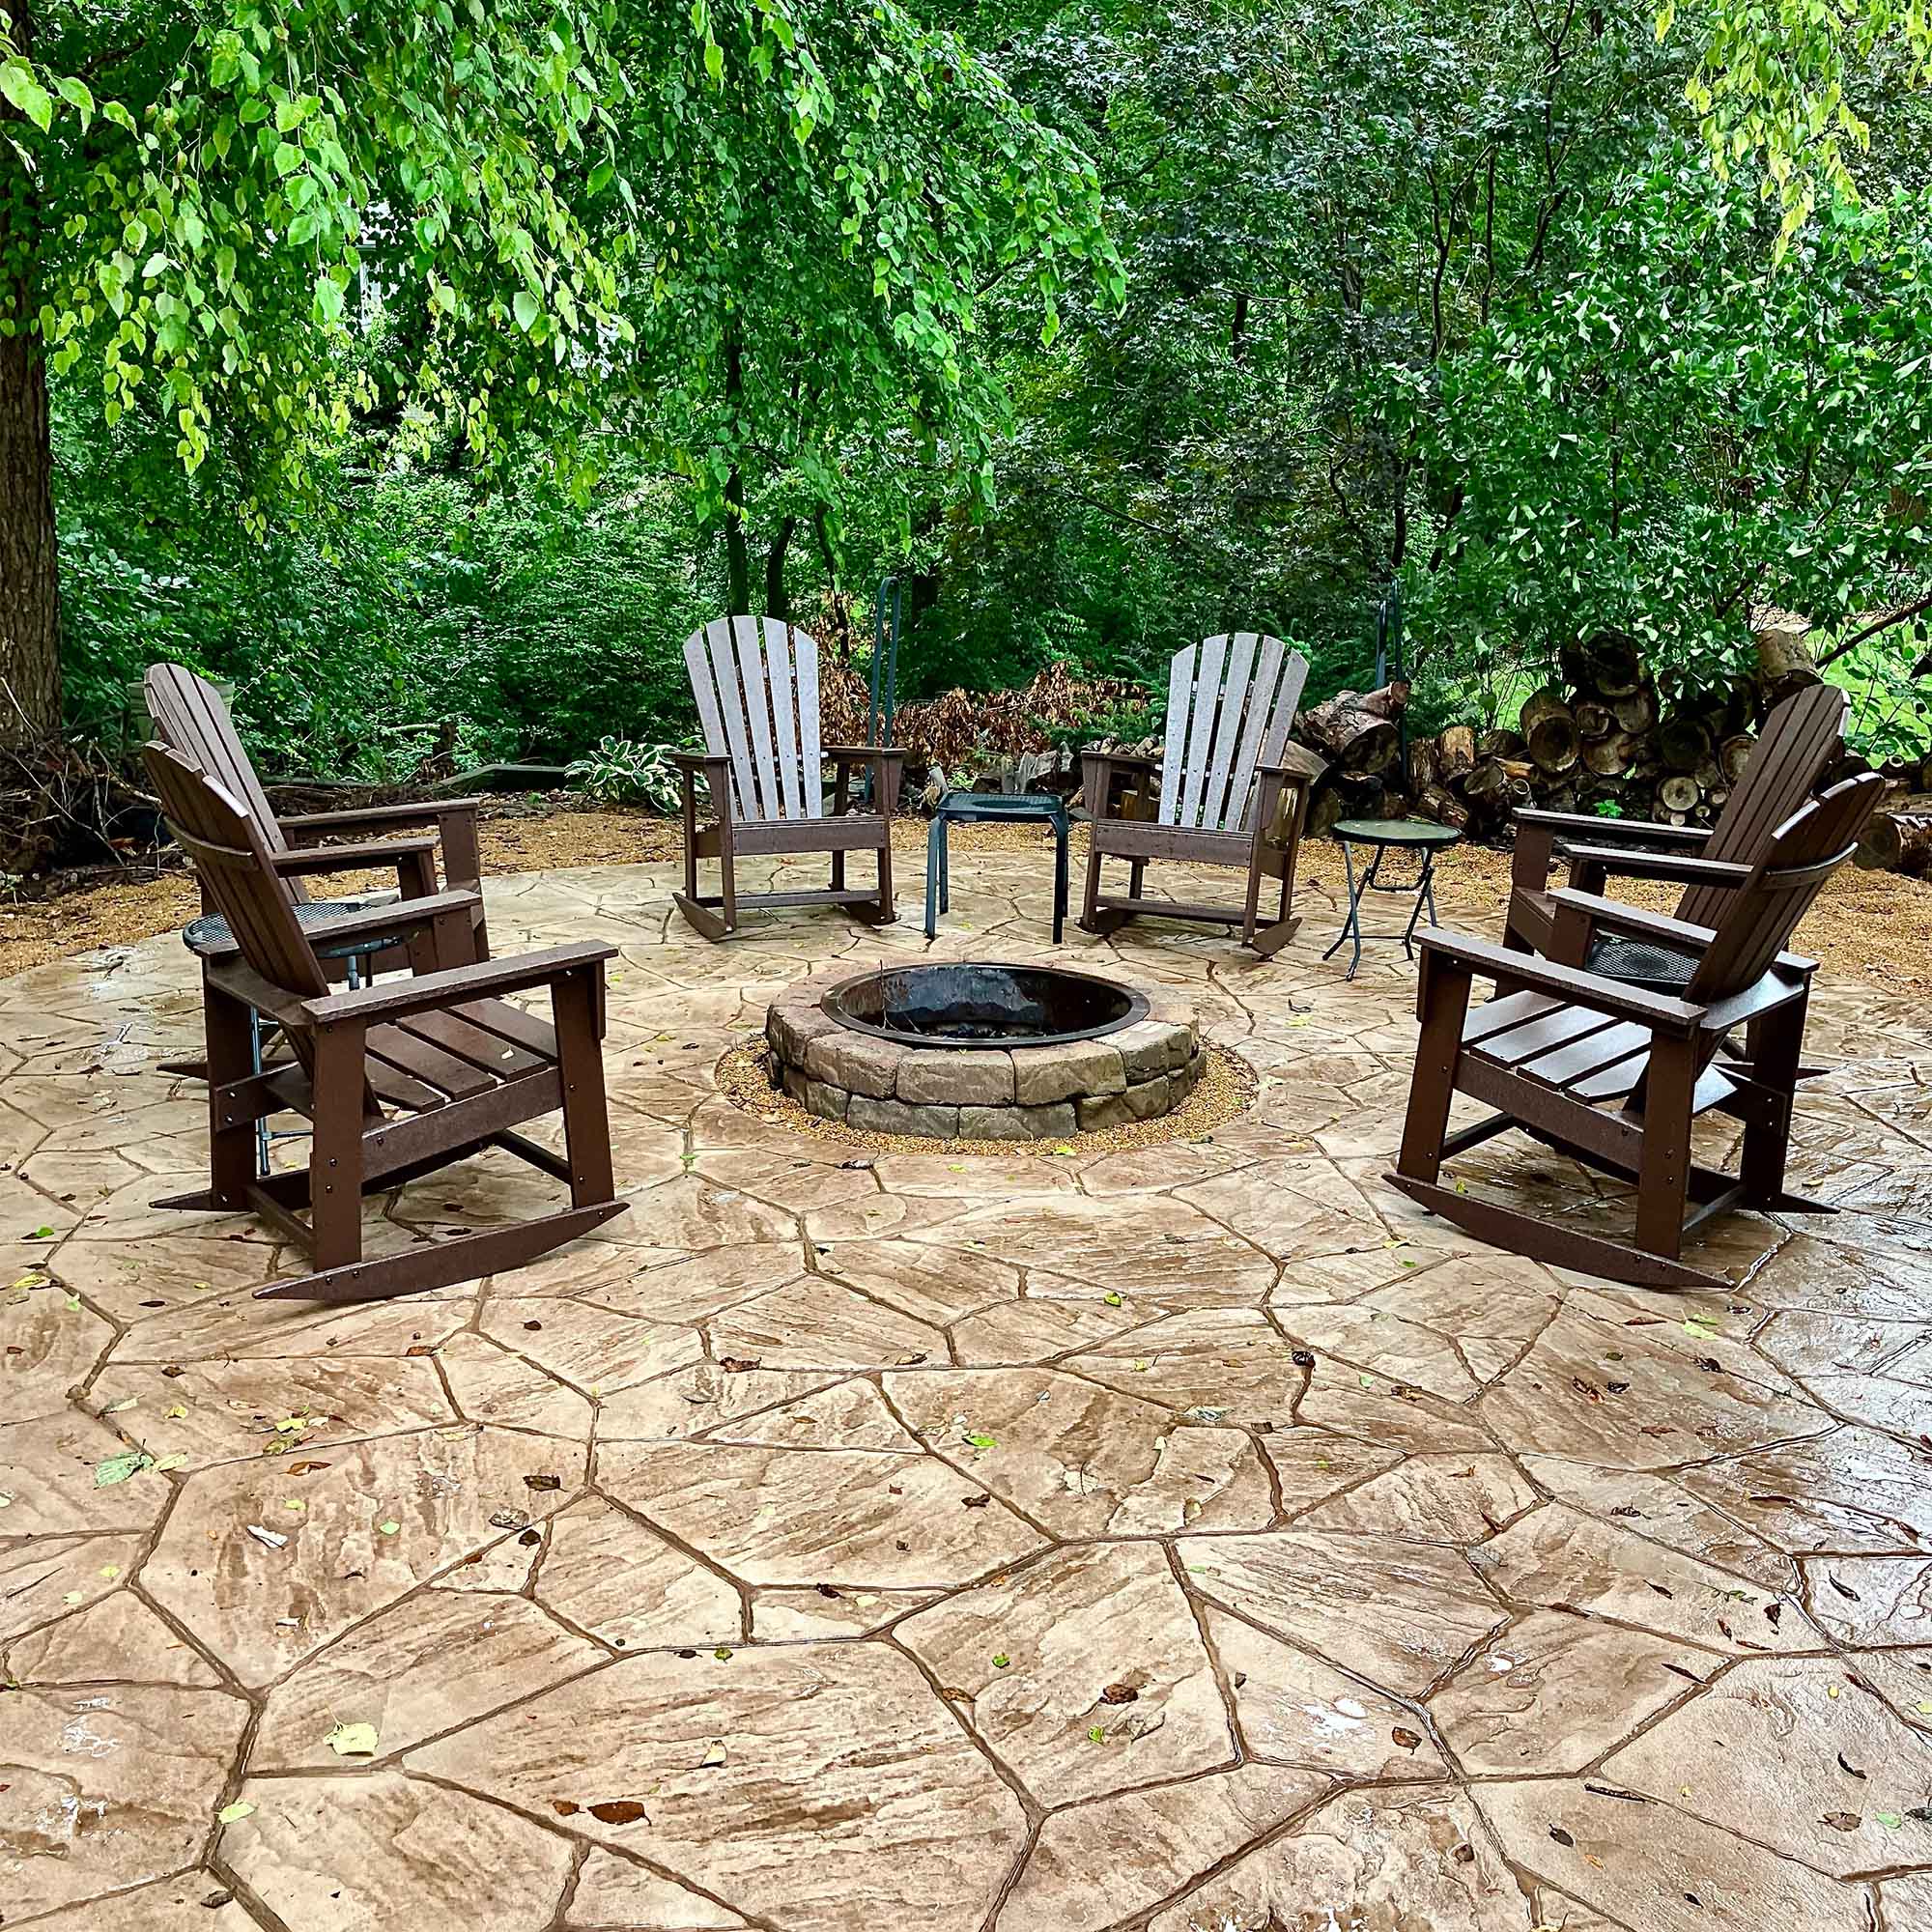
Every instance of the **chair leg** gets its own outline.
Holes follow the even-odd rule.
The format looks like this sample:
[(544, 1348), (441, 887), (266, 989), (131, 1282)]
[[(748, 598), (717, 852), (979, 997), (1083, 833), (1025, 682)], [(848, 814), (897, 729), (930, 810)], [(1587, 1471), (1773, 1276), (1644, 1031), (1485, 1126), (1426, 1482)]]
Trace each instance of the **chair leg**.
[(1102, 858), (1095, 825), (1090, 825), (1090, 845), (1087, 863), (1081, 913), (1078, 923), (1082, 929), (1092, 932), (1099, 931), (1098, 909)]
[(231, 1122), (223, 1119), (220, 1090), (227, 1083), (247, 1079), (254, 1069), (252, 1009), (215, 989), (204, 980), (203, 993), (210, 1117), (210, 1175), (212, 1205), (238, 1208), (246, 1205), (246, 1189), (256, 1175), (256, 1134), (253, 1121)]
[(365, 1026), (338, 1022), (316, 1031), (309, 1197), (313, 1265), (318, 1272), (356, 1263), (361, 1255), (362, 1166), (365, 1081)]
[(697, 826), (695, 774), (688, 770), (682, 774), (681, 808), (684, 855), (684, 888), (687, 897), (696, 900), (698, 891), (697, 857)]
[(580, 1208), (610, 1201), (615, 1196), (611, 1150), (602, 1060), (597, 1032), (598, 983), (602, 978), (601, 968), (587, 967), (569, 973), (555, 984), (553, 994), (554, 1021), (558, 1044), (562, 1113), (573, 1206)]
[(1762, 1097), (1763, 1111), (1746, 1122), (1738, 1174), (1748, 1205), (1767, 1209), (1783, 1204), (1794, 1095), (1799, 1078), (1806, 1005), (1801, 1001), (1752, 1021), (1747, 1035), (1747, 1057), (1754, 1083), (1765, 1091)]
[(1692, 1042), (1653, 1037), (1644, 1089), (1643, 1136), (1638, 1174), (1635, 1238), (1638, 1248), (1673, 1260), (1681, 1253), (1690, 1177), (1691, 1108), (1697, 1071)]
[(1421, 1026), (1397, 1171), (1406, 1178), (1435, 1183), (1439, 1176), (1444, 1139), (1455, 1090), (1455, 1072), (1472, 987), (1472, 975), (1446, 962), (1439, 953), (1425, 952), (1419, 974), (1418, 999)]
[(896, 916), (894, 885), (890, 821), (889, 820), (877, 854), (878, 875), (878, 910), (875, 923), (881, 924), (895, 923)]

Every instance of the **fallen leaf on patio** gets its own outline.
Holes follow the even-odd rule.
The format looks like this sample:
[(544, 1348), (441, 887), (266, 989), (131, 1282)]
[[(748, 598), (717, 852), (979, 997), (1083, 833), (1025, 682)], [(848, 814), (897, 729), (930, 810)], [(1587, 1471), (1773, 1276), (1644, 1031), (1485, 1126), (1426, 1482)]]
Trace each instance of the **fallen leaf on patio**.
[(267, 1547), (276, 1549), (285, 1548), (289, 1540), (287, 1535), (270, 1530), (261, 1525), (251, 1524), (246, 1526), (246, 1533)]
[(397, 1534), (401, 1525), (396, 1520), (390, 1520), (378, 1524), (379, 1533), (387, 1536)]
[(1106, 1305), (1113, 1307), (1119, 1307), (1122, 1305), (1122, 1297), (1116, 1292), (1109, 1292), (1103, 1296), (1103, 1300)]
[(78, 1605), (83, 1600), (83, 1594), (78, 1591), (71, 1591), (63, 1594), (62, 1602), (69, 1606)]
[(995, 1437), (983, 1434), (970, 1433), (963, 1437), (966, 1443), (978, 1449), (988, 1450), (998, 1445)]
[(1091, 1728), (1087, 1734), (1090, 1741), (1096, 1744), (1103, 1744), (1107, 1736), (1104, 1727), (1097, 1725)]
[(253, 1814), (257, 1808), (252, 1803), (242, 1800), (239, 1800), (219, 1809), (216, 1814), (217, 1821), (225, 1825), (241, 1821)]
[(555, 1492), (561, 1490), (561, 1480), (558, 1475), (547, 1474), (526, 1474), (523, 1479), (526, 1487), (534, 1492)]
[(375, 1725), (367, 1722), (344, 1723), (338, 1722), (327, 1737), (327, 1743), (339, 1756), (376, 1756), (380, 1750), (379, 1734)]
[(1553, 1826), (1548, 1829), (1548, 1835), (1553, 1841), (1566, 1848), (1574, 1848), (1576, 1842), (1574, 1836), (1565, 1828)]
[(726, 1646), (719, 1646), (714, 1650), (713, 1655), (716, 1660), (722, 1662), (730, 1661), (733, 1654), (732, 1650)]
[(155, 1461), (152, 1466), (156, 1473), (165, 1473), (185, 1465), (188, 1459), (185, 1452), (172, 1452)]
[(969, 1508), (983, 1508), (988, 1506), (991, 1499), (988, 1493), (982, 1492), (979, 1494), (962, 1498), (963, 1506)]
[(55, 1238), (55, 1234), (53, 1228), (46, 1226), (43, 1226), (27, 1234), (23, 1238), (30, 1240), (50, 1240)]
[(1396, 1726), (1391, 1729), (1391, 1740), (1398, 1747), (1406, 1750), (1414, 1751), (1422, 1742), (1420, 1735), (1406, 1727)]
[(1124, 1683), (1114, 1683), (1104, 1688), (1101, 1693), (1101, 1701), (1111, 1706), (1129, 1704), (1138, 1700), (1139, 1692), (1137, 1689)]
[(325, 1461), (303, 1460), (289, 1464), (286, 1473), (292, 1476), (302, 1476), (327, 1469), (330, 1465)]
[(1834, 1830), (1847, 1833), (1857, 1830), (1861, 1822), (1861, 1818), (1856, 1814), (1845, 1811), (1834, 1811), (1821, 1815), (1821, 1823)]
[(1072, 1146), (1065, 1144), (1061, 1144), (1054, 1147), (1051, 1151), (1054, 1155), (1063, 1156), (1073, 1156), (1076, 1151)]
[(164, 1419), (182, 1419), (185, 1417), (188, 1411), (185, 1406), (181, 1404), (174, 1404), (164, 1410)]
[(758, 1369), (760, 1365), (760, 1358), (744, 1358), (729, 1356), (720, 1357), (720, 1366), (727, 1373), (748, 1373)]
[(296, 1513), (305, 1513), (306, 1504), (298, 1499), (285, 1499), (282, 1506), (285, 1511)]
[(648, 1820), (644, 1804), (635, 1800), (598, 1802), (588, 1807), (591, 1816), (608, 1825), (623, 1825)]
[(96, 1467), (94, 1474), (94, 1487), (104, 1488), (124, 1482), (142, 1469), (152, 1466), (154, 1458), (143, 1451), (132, 1451), (106, 1459)]
[(1901, 1829), (1904, 1819), (1900, 1813), (1889, 1811), (1879, 1811), (1874, 1814), (1876, 1821), (1887, 1830), (1893, 1831)]
[(273, 1427), (278, 1434), (295, 1434), (305, 1430), (309, 1425), (309, 1418), (305, 1415), (291, 1415), (280, 1418)]
[(991, 1661), (994, 1667), (1003, 1670), (1009, 1668), (1010, 1664), (1010, 1658), (1004, 1654), (996, 1654)]
[(727, 1754), (723, 1740), (713, 1740), (700, 1761), (697, 1768), (703, 1769), (724, 1767), (727, 1762)]

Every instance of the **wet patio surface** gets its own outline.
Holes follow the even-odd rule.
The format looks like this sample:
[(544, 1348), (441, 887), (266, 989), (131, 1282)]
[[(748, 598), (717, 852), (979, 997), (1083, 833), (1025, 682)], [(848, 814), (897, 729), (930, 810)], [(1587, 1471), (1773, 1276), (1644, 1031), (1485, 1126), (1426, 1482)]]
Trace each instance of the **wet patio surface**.
[[(1932, 1917), (1932, 1044), (1923, 1012), (1841, 983), (1820, 988), (1792, 1180), (1846, 1210), (1804, 1223), (1731, 1216), (1693, 1251), (1736, 1284), (1724, 1297), (1626, 1291), (1501, 1256), (1425, 1217), (1381, 1183), (1406, 1088), (1413, 980), (1398, 950), (1373, 949), (1352, 986), (1318, 958), (1337, 921), (1318, 890), (1304, 934), (1269, 964), (1210, 934), (1145, 925), (1060, 956), (1194, 1000), (1205, 1030), (1262, 1075), (1256, 1106), (1205, 1140), (1126, 1152), (863, 1155), (764, 1123), (713, 1091), (712, 1067), (805, 973), (928, 952), (914, 918), (876, 933), (820, 914), (772, 916), (733, 945), (706, 947), (670, 913), (664, 867), (517, 877), (491, 892), (497, 951), (594, 933), (618, 941), (608, 1053), (619, 1174), (633, 1208), (598, 1238), (475, 1288), (347, 1311), (252, 1301), (278, 1256), (251, 1220), (155, 1211), (202, 1162), (201, 1090), (157, 1070), (199, 1038), (191, 966), (172, 938), (32, 972), (0, 988), (0, 1923), (71, 1932), (1427, 1932), (1924, 1928)], [(961, 856), (940, 955), (1047, 956), (1046, 866), (1027, 855)], [(525, 1211), (535, 1182), (495, 1156), (410, 1187), (386, 1204), (384, 1244)], [(1511, 1137), (1462, 1170), (1551, 1214), (1618, 1228), (1624, 1204), (1548, 1152)]]

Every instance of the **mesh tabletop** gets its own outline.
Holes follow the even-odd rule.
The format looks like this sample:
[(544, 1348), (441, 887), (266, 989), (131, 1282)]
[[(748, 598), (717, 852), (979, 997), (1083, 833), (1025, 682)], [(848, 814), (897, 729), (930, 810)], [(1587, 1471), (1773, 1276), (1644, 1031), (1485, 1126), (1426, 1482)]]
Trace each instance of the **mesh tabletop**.
[(1679, 993), (1689, 986), (1698, 962), (1693, 956), (1651, 941), (1619, 935), (1605, 935), (1594, 941), (1587, 958), (1588, 969), (1624, 983), (1667, 993)]
[[(200, 957), (229, 949), (234, 944), (228, 922), (219, 914), (208, 914), (193, 921), (183, 931), (184, 944)], [(349, 901), (298, 901), (294, 908), (299, 925), (305, 930), (367, 907), (367, 900)], [(383, 935), (360, 935), (332, 946), (326, 941), (316, 949), (320, 957), (344, 957), (378, 950), (390, 942)]]

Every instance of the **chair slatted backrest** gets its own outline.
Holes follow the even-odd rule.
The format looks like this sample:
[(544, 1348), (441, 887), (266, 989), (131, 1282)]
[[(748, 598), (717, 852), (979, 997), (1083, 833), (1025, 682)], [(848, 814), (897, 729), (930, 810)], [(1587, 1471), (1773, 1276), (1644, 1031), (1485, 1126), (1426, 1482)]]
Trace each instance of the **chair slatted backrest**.
[(1214, 636), (1178, 651), (1172, 658), (1158, 822), (1187, 829), (1235, 832), (1250, 831), (1258, 767), (1280, 763), (1308, 672), (1307, 660), (1272, 636), (1243, 632)]
[[(1848, 701), (1844, 692), (1822, 683), (1797, 693), (1775, 707), (1699, 857), (1715, 860), (1755, 865), (1775, 833), (1810, 798), (1827, 766), (1840, 753)], [(1716, 928), (1734, 895), (1723, 887), (1694, 886), (1685, 892), (1674, 916), (1694, 924)]]
[(1753, 986), (1787, 946), (1798, 925), (1834, 871), (1850, 859), (1886, 785), (1877, 774), (1864, 774), (1838, 783), (1802, 806), (1775, 830), (1750, 880), (1726, 895), (1729, 902), (1684, 995), (1692, 1005), (1714, 1004)]
[[(149, 667), (143, 681), (146, 705), (157, 738), (213, 780), (253, 814), (270, 851), (287, 850), (287, 843), (250, 759), (240, 739), (225, 700), (212, 684), (180, 665), (163, 662)], [(291, 881), (290, 889), (298, 900), (306, 896), (299, 881)]]
[(259, 821), (235, 795), (172, 748), (156, 742), (145, 749), (144, 758), (172, 833), (189, 858), (215, 909), (223, 916), (245, 964), (270, 985), (300, 999), (328, 993), (329, 983), (299, 923), (288, 883), (274, 871)]
[(730, 758), (734, 816), (742, 820), (794, 820), (823, 817), (819, 647), (812, 636), (780, 619), (740, 616), (716, 619), (685, 640), (684, 653), (709, 754)]

